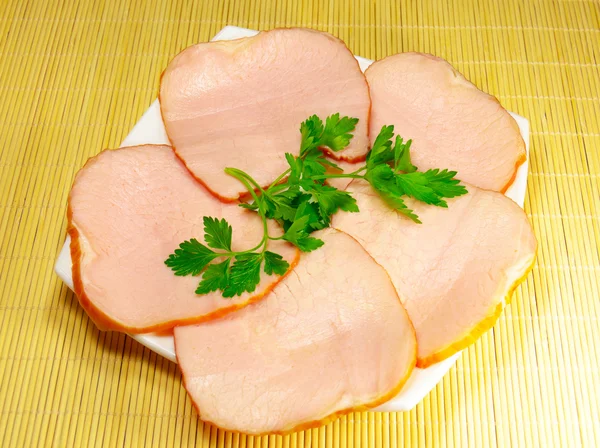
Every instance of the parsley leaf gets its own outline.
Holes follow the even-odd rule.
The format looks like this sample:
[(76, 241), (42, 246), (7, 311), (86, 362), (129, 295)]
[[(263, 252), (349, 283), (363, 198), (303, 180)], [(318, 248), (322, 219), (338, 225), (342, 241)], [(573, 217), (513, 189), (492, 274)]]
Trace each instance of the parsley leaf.
[(382, 198), (391, 208), (407, 217), (417, 224), (421, 224), (422, 223), (417, 215), (415, 214), (413, 210), (408, 207), (402, 198), (389, 192), (384, 190), (380, 190), (379, 193)]
[(454, 178), (457, 172), (445, 170), (441, 171), (436, 169), (425, 172), (415, 172), (396, 175), (396, 181), (397, 185), (406, 195), (414, 198), (422, 202), (446, 208), (449, 204), (442, 198), (451, 198), (465, 194), (467, 191), (465, 187), (459, 184), (460, 181)]
[(380, 132), (376, 138), (370, 151), (367, 156), (367, 168), (371, 169), (381, 164), (386, 163), (394, 159), (394, 153), (391, 148), (393, 144), (391, 140), (394, 134), (394, 128), (393, 124), (388, 126), (383, 126)]
[(315, 202), (309, 202), (312, 200), (312, 196), (304, 193), (300, 198), (299, 204), (298, 204), (294, 221), (306, 216), (307, 218), (307, 224), (305, 227), (307, 233), (327, 227), (328, 225), (321, 217), (319, 205)]
[(297, 219), (296, 219), (283, 235), (283, 239), (295, 245), (303, 252), (310, 252), (322, 246), (324, 242), (318, 238), (310, 237), (307, 231), (309, 216), (305, 215)]
[(411, 164), (410, 154), (410, 147), (412, 143), (412, 140), (408, 140), (405, 144), (400, 136), (396, 136), (396, 138), (393, 150), (394, 152), (394, 166), (396, 171), (403, 171), (407, 173), (411, 173), (416, 171), (418, 168)]
[(290, 197), (283, 195), (271, 195), (267, 193), (263, 197), (267, 212), (266, 214), (268, 218), (279, 220), (291, 220), (294, 218), (296, 210), (292, 205), (292, 202)]
[(328, 159), (322, 158), (322, 160), (319, 160), (320, 163), (327, 168), (328, 167), (341, 172), (343, 170), (340, 166)]
[(221, 249), (231, 251), (232, 232), (232, 228), (225, 219), (218, 220), (217, 218), (209, 217), (205, 216), (203, 219), (205, 236), (204, 237), (205, 241), (210, 248)]
[(303, 178), (311, 178), (317, 176), (324, 175), (326, 171), (326, 165), (322, 162), (327, 161), (319, 151), (317, 156), (314, 155), (306, 157), (307, 158), (303, 161), (302, 174)]
[(429, 181), (425, 173), (419, 172), (414, 172), (412, 173), (400, 174), (395, 177), (396, 184), (405, 195), (414, 198), (427, 204), (430, 204), (446, 208), (447, 204), (436, 192), (429, 184)]
[(416, 223), (421, 223), (418, 217), (406, 204), (402, 198), (404, 191), (397, 185), (396, 180), (397, 176), (389, 165), (383, 164), (369, 170), (365, 176), (366, 179), (379, 194), (382, 199), (391, 207), (409, 218)]
[(239, 207), (254, 211), (258, 211), (259, 209), (259, 208), (256, 202), (253, 202), (249, 203), (242, 203), (238, 204), (239, 206)]
[(260, 253), (246, 253), (237, 255), (229, 273), (229, 283), (222, 292), (223, 297), (228, 298), (241, 295), (245, 292), (254, 292), (260, 281), (260, 270), (262, 262), (264, 258), (264, 254)]
[(348, 146), (353, 136), (353, 132), (358, 122), (358, 119), (345, 116), (340, 118), (340, 113), (330, 115), (326, 119), (325, 126), (320, 118), (315, 115), (311, 116), (301, 124), (300, 128), (301, 136), (300, 157), (304, 157), (308, 154), (316, 154), (319, 147), (327, 147), (336, 152), (342, 150)]
[(369, 169), (365, 175), (365, 179), (370, 183), (372, 187), (379, 191), (384, 191), (401, 196), (402, 192), (397, 186), (395, 182), (395, 174), (390, 166), (386, 164), (381, 164)]
[[(209, 217), (204, 217), (204, 238), (207, 244), (216, 249), (221, 249), (225, 252), (215, 252), (195, 239), (185, 241), (165, 260), (165, 264), (174, 271), (175, 275), (182, 276), (203, 274), (196, 290), (196, 294), (206, 294), (214, 291), (221, 290), (222, 296), (228, 298), (248, 292), (253, 292), (260, 281), (260, 270), (263, 260), (265, 260), (265, 271), (272, 274), (283, 275), (289, 267), (288, 262), (280, 255), (266, 250), (266, 235), (258, 247), (264, 247), (263, 251), (258, 253), (250, 251), (238, 252), (231, 252), (232, 228), (226, 220)], [(211, 263), (218, 259), (223, 260), (218, 263)]]
[(301, 178), (303, 165), (303, 159), (294, 157), (291, 153), (286, 153), (285, 157), (290, 167), (290, 173), (287, 180), (287, 184), (293, 185), (297, 184)]
[(329, 223), (330, 217), (340, 209), (349, 212), (358, 212), (359, 210), (355, 199), (347, 192), (328, 185), (312, 184), (309, 192), (315, 201), (319, 204), (320, 214), (322, 218), (325, 222)]
[(353, 132), (358, 122), (357, 118), (344, 117), (340, 118), (340, 114), (336, 113), (327, 117), (323, 134), (319, 142), (321, 146), (326, 146), (335, 152), (345, 149), (349, 144), (353, 136), (350, 132)]
[(229, 275), (230, 257), (224, 261), (220, 263), (208, 265), (202, 276), (202, 278), (195, 292), (197, 294), (206, 294), (218, 290), (225, 290), (229, 282)]
[(290, 267), (288, 262), (279, 254), (267, 250), (264, 254), (265, 265), (264, 266), (264, 270), (267, 275), (277, 274), (278, 275), (284, 275)]
[(303, 156), (309, 152), (317, 149), (320, 143), (320, 138), (323, 133), (324, 127), (321, 119), (315, 115), (313, 115), (303, 122), (300, 127), (301, 137), (300, 156)]
[(194, 239), (182, 242), (176, 250), (165, 260), (165, 264), (174, 271), (175, 275), (180, 276), (184, 276), (191, 275), (195, 276), (200, 274), (205, 267), (220, 255)]
[(468, 191), (464, 185), (460, 185), (460, 180), (456, 179), (457, 171), (450, 171), (446, 169), (440, 171), (439, 169), (431, 169), (425, 172), (425, 177), (428, 179), (429, 185), (439, 196), (447, 198), (452, 198), (467, 194)]
[[(466, 188), (454, 177), (457, 173), (453, 171), (443, 170), (430, 170), (420, 173), (411, 161), (410, 154), (411, 140), (405, 141), (398, 135), (392, 147), (393, 126), (384, 126), (375, 141), (372, 149), (367, 158), (367, 171), (364, 177), (388, 204), (414, 221), (420, 223), (418, 217), (406, 204), (401, 198), (407, 196), (428, 204), (447, 208), (447, 202), (443, 199), (459, 196), (467, 193)], [(388, 165), (393, 162), (393, 169)]]

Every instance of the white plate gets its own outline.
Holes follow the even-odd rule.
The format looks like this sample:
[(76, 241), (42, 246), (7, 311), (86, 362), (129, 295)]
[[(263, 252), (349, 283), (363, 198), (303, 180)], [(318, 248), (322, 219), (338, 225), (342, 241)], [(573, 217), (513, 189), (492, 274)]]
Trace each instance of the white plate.
[[(455, 362), (460, 353), (426, 369), (415, 369), (407, 384), (399, 395), (374, 410), (379, 411), (401, 411), (410, 410), (431, 391)], [(155, 100), (123, 142), (121, 146), (129, 146), (152, 143), (157, 144), (169, 144), (162, 120), (158, 100)], [(176, 363), (173, 336), (162, 336), (151, 334), (145, 335), (131, 335), (137, 341), (159, 354)], [(68, 236), (55, 265), (56, 272), (69, 288), (73, 289), (73, 285), (71, 268), (72, 264), (69, 249), (70, 240)], [(523, 208), (525, 196), (528, 168), (528, 161), (519, 168), (515, 181), (506, 194)], [(212, 40), (229, 40), (256, 35), (257, 31), (230, 26), (226, 26)], [(524, 117), (511, 113), (517, 122), (526, 145), (527, 152), (529, 155), (529, 122)], [(373, 61), (362, 58), (356, 57), (363, 72)]]

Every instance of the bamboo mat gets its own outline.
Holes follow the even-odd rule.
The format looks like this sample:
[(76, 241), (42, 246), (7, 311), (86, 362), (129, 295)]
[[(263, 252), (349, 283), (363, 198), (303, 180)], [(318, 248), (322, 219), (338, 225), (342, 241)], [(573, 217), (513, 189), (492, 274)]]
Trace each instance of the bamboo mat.
[[(281, 1), (253, 0), (236, 2), (136, 1), (85, 2), (1, 0), (0, 13), (0, 447), (79, 446), (331, 447), (344, 446), (564, 447), (600, 445), (600, 3), (596, 0), (553, 1), (439, 0), (416, 5), (410, 1)], [(355, 54), (375, 59), (404, 50), (427, 51), (446, 58), (482, 89), (496, 95), (508, 109), (530, 118), (532, 130), (532, 147), (526, 208), (540, 242), (537, 265), (493, 330), (468, 349), (435, 390), (410, 413), (353, 413), (325, 427), (285, 437), (251, 437), (219, 431), (199, 421), (183, 388), (177, 368), (124, 335), (98, 332), (70, 292), (51, 271), (65, 236), (65, 203), (72, 179), (87, 158), (105, 147), (116, 147), (156, 96), (159, 76), (169, 59), (185, 46), (209, 39), (226, 24), (261, 29), (283, 26), (308, 26), (330, 32), (345, 40)]]

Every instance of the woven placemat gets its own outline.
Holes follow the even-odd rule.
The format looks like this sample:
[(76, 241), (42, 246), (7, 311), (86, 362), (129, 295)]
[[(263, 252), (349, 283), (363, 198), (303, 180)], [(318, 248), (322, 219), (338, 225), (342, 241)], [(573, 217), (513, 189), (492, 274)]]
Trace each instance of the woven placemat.
[[(201, 1), (38, 1), (3, 0), (0, 8), (0, 447), (49, 446), (213, 446), (217, 447), (448, 446), (553, 446), (600, 446), (600, 103), (600, 2), (592, 0), (556, 1), (441, 0), (419, 3), (407, 0), (349, 1)], [(310, 26), (342, 37), (355, 54), (375, 59), (407, 49), (430, 52), (447, 59), (481, 88), (497, 96), (506, 108), (529, 118), (533, 133), (526, 209), (539, 239), (538, 263), (494, 328), (467, 350), (434, 391), (410, 413), (353, 413), (327, 426), (286, 437), (249, 437), (220, 431), (199, 421), (181, 384), (176, 366), (121, 334), (98, 332), (73, 295), (51, 270), (65, 237), (67, 196), (74, 175), (88, 157), (107, 147), (116, 147), (157, 95), (159, 76), (169, 59), (187, 45), (208, 40), (226, 24), (265, 30), (278, 26)]]

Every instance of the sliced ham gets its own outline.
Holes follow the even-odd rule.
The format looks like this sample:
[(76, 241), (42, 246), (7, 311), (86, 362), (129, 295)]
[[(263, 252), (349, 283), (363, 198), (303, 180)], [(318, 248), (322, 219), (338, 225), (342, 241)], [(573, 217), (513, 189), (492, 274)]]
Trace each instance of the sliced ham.
[[(233, 250), (251, 248), (263, 238), (261, 220), (257, 215), (232, 204), (223, 204), (197, 183), (174, 154), (170, 147), (149, 145), (105, 151), (90, 160), (78, 173), (69, 197), (69, 229), (75, 291), (81, 303), (100, 329), (139, 333), (166, 329), (178, 324), (193, 323), (222, 315), (261, 298), (279, 281), (280, 277), (263, 275), (256, 291), (231, 299), (223, 299), (219, 292), (201, 296), (194, 294), (199, 279), (195, 277), (177, 277), (163, 262), (185, 239), (196, 238), (201, 242), (204, 235), (202, 216), (225, 217), (233, 227)], [(296, 249), (286, 243), (275, 241), (270, 249), (281, 254), (293, 264), (298, 254)]]
[(468, 186), (468, 194), (448, 201), (448, 209), (407, 200), (408, 205), (415, 210), (424, 224), (416, 224), (389, 208), (364, 181), (355, 180), (347, 187), (359, 203), (360, 213), (338, 213), (333, 220), (333, 226), (353, 236), (388, 272), (416, 330), (418, 345), (417, 367), (425, 367), (449, 357), (472, 343), (484, 332), (493, 326), (505, 303), (509, 301), (513, 290), (526, 276), (534, 261), (536, 250), (536, 240), (525, 214), (514, 202), (499, 193)]
[(359, 118), (350, 147), (333, 156), (346, 160), (364, 159), (368, 146), (368, 118), (370, 104), (368, 86), (356, 60), (342, 41), (326, 33), (306, 29), (292, 28), (262, 32), (255, 36), (238, 40), (203, 43), (187, 48), (173, 59), (163, 74), (160, 91), (161, 111), (169, 139), (190, 171), (218, 197), (227, 201), (236, 199), (243, 191), (238, 182), (222, 172), (227, 167), (239, 168), (251, 174), (261, 185), (266, 186), (288, 168), (284, 156), (285, 152), (298, 153), (300, 141), (299, 124), (315, 113), (322, 118), (335, 113)]
[(174, 330), (176, 353), (186, 387), (202, 419), (223, 428), (253, 434), (290, 432), (323, 424), (340, 415), (355, 410), (364, 410), (390, 399), (400, 390), (414, 367), (416, 350), (413, 328), (387, 274), (352, 237), (332, 229), (327, 229), (316, 234), (325, 241), (324, 247), (303, 256), (296, 267), (272, 292), (265, 300), (223, 318), (194, 326), (178, 327)]
[(445, 60), (429, 55), (417, 53), (401, 53), (378, 61), (371, 65), (365, 73), (369, 84), (372, 103), (370, 127), (370, 137), (373, 142), (383, 125), (395, 125), (395, 131), (405, 139), (413, 139), (411, 148), (412, 162), (421, 170), (432, 168), (446, 168), (458, 171), (458, 178), (480, 188), (504, 192), (514, 180), (518, 166), (526, 160), (525, 146), (516, 122), (494, 97), (479, 90)]

